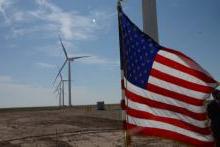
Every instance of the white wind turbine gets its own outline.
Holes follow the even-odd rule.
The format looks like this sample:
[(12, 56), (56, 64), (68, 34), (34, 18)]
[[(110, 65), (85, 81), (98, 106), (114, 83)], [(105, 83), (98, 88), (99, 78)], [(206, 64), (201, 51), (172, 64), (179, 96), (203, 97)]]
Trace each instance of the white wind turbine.
[(55, 79), (55, 82), (57, 78), (60, 74), (62, 70), (68, 61), (68, 86), (69, 102), (69, 106), (72, 106), (71, 99), (71, 62), (72, 62), (78, 59), (82, 58), (91, 57), (89, 56), (81, 56), (73, 57), (69, 57), (63, 44), (60, 35), (59, 38), (63, 51), (65, 55), (65, 59), (66, 58), (63, 64), (59, 70), (59, 71)]
[(68, 81), (69, 80), (64, 80), (62, 75), (60, 72), (59, 77), (60, 75), (60, 81), (57, 86), (54, 92), (58, 92), (59, 97), (60, 101), (59, 99), (60, 106), (64, 106), (65, 102), (64, 101), (65, 97), (64, 99), (65, 96), (64, 95), (65, 88), (64, 87), (64, 83)]
[(61, 80), (54, 91), (54, 93), (57, 92), (57, 95), (59, 99), (59, 107), (63, 106), (62, 105), (62, 97), (63, 99), (62, 87)]

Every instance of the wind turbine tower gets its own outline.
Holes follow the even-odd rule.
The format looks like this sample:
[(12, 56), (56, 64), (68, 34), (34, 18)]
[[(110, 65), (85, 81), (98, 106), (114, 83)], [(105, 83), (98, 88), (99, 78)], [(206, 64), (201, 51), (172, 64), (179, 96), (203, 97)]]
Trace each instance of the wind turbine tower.
[(151, 37), (157, 42), (159, 42), (158, 28), (157, 17), (157, 13), (156, 0), (142, 0), (142, 6), (143, 22), (143, 29), (145, 33), (146, 33)]

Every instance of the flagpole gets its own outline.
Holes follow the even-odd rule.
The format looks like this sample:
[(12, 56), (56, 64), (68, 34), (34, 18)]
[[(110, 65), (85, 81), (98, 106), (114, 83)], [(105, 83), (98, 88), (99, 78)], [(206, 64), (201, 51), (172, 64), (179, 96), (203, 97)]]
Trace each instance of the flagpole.
[[(122, 56), (122, 49), (120, 48), (120, 59), (121, 63), (120, 61), (121, 71), (121, 87), (122, 91), (121, 96), (122, 97), (121, 101), (122, 113), (123, 127), (126, 127), (127, 117), (126, 113), (124, 109), (125, 107), (125, 102), (127, 106), (127, 102), (125, 100), (125, 89), (126, 85), (125, 85), (126, 83), (124, 81), (124, 74), (126, 74), (126, 71), (122, 70), (123, 69)], [(128, 132), (127, 133), (127, 128), (123, 128), (124, 130), (124, 145), (125, 147), (129, 147), (131, 144), (131, 138)], [(119, 38), (119, 43), (120, 47), (122, 47), (123, 49), (122, 45), (123, 45), (121, 38), (121, 32), (119, 14), (118, 15), (118, 22)], [(117, 7), (118, 13), (121, 9), (121, 4), (120, 2), (124, 0), (118, 0), (117, 5)]]
[(150, 36), (152, 38), (158, 43), (159, 43), (158, 31), (157, 16), (156, 4), (156, 0), (142, 0), (142, 6), (143, 22), (143, 28), (144, 32)]

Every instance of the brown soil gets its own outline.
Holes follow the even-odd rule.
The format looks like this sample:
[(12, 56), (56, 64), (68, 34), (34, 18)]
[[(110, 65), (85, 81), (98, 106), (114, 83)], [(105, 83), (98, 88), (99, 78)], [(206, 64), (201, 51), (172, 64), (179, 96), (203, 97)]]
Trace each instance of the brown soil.
[[(121, 112), (118, 106), (107, 107), (107, 110), (101, 111), (94, 110), (96, 109), (92, 107), (84, 107), (56, 109), (31, 109), (31, 108), (27, 110), (21, 109), (10, 111), (12, 110), (0, 110), (0, 147), (122, 147), (124, 142), (124, 137), (122, 129)], [(137, 147), (149, 146), (150, 147), (181, 147), (186, 146), (179, 143), (168, 140), (150, 137), (132, 137), (132, 146)]]

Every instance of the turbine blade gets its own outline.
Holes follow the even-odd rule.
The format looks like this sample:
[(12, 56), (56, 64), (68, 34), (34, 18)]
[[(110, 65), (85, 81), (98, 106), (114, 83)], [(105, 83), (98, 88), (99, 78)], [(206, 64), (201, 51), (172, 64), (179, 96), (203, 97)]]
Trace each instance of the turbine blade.
[(56, 81), (62, 70), (67, 62), (67, 59), (66, 59), (59, 71), (53, 83), (53, 86)]
[(53, 93), (58, 92), (59, 92), (59, 88), (62, 82), (60, 81), (58, 85), (57, 84), (56, 88)]
[(85, 58), (92, 57), (90, 56), (80, 56), (76, 57), (73, 57), (68, 59), (72, 61), (76, 59)]
[(58, 35), (59, 37), (60, 42), (65, 55), (66, 59), (68, 59), (68, 56), (65, 48), (62, 42), (60, 35)]
[(61, 72), (60, 75), (61, 81), (63, 81), (63, 77)]
[(61, 83), (61, 80), (57, 86), (58, 91), (59, 91)]
[[(62, 73), (61, 71), (59, 75), (61, 79), (61, 82), (63, 80)], [(59, 70), (59, 66), (57, 66), (58, 71)]]

